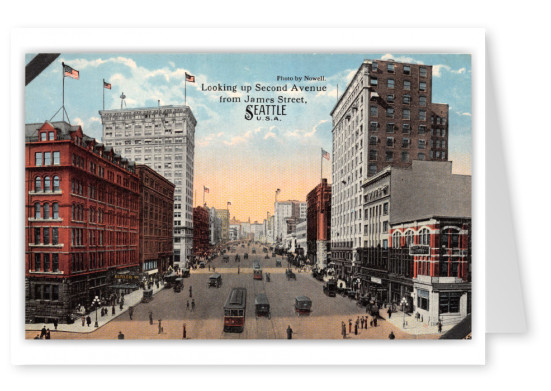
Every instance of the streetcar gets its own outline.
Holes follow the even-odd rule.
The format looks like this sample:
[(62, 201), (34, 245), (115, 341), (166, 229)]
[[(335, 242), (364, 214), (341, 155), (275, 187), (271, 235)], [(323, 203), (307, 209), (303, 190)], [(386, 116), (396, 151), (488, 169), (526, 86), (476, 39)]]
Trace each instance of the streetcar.
[(262, 275), (262, 271), (260, 263), (257, 259), (253, 263), (253, 279), (257, 280), (261, 280), (263, 279)]
[(241, 332), (244, 330), (246, 311), (246, 306), (247, 290), (244, 288), (233, 288), (224, 306), (224, 332), (234, 331)]
[(261, 316), (264, 316), (271, 320), (270, 302), (269, 304), (269, 302), (266, 295), (262, 293), (260, 293), (256, 295), (255, 300), (255, 314), (257, 318)]
[(297, 316), (300, 315), (309, 315), (311, 311), (312, 302), (311, 299), (305, 296), (299, 296), (295, 298), (295, 312)]

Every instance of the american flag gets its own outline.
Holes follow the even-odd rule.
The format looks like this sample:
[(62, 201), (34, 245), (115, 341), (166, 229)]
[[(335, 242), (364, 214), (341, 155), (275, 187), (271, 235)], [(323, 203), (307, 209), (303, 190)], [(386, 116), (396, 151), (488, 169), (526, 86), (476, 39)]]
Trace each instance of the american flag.
[(230, 203), (228, 200), (227, 205), (231, 205), (231, 201)]
[(110, 85), (112, 84), (104, 81), (103, 83), (104, 87), (104, 88), (112, 90), (111, 89), (112, 85)]
[(191, 75), (186, 72), (185, 75), (186, 81), (191, 82), (195, 82), (195, 76)]
[(328, 152), (323, 149), (322, 150), (322, 157), (328, 160), (330, 160), (330, 156), (329, 152)]
[(209, 193), (209, 188), (208, 188), (204, 186), (204, 191), (205, 193)]
[(67, 65), (63, 64), (64, 70), (64, 76), (70, 77), (78, 80), (79, 78), (79, 71), (78, 71)]

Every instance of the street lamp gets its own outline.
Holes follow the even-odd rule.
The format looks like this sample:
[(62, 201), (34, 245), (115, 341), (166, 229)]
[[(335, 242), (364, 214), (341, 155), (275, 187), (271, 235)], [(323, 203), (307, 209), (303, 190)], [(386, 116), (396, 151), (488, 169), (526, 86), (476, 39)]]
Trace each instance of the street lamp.
[(93, 299), (92, 304), (96, 305), (95, 306), (95, 322), (94, 327), (99, 327), (98, 323), (97, 312), (97, 308), (100, 303), (100, 300), (98, 296), (95, 296), (94, 301)]
[(405, 307), (407, 304), (407, 302), (406, 297), (403, 297), (400, 303), (402, 305), (403, 317), (403, 327), (405, 330)]

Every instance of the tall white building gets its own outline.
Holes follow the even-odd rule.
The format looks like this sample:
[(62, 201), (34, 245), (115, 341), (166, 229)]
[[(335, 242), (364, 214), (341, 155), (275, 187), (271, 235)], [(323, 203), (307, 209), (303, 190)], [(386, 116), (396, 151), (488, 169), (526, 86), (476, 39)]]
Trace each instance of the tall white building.
[(281, 241), (287, 234), (287, 226), (286, 219), (290, 217), (294, 217), (298, 219), (306, 219), (307, 213), (307, 203), (294, 200), (287, 201), (275, 202), (274, 209), (274, 242)]
[(105, 145), (113, 147), (115, 151), (125, 157), (138, 163), (147, 165), (175, 184), (174, 205), (174, 262), (183, 265), (192, 253), (193, 223), (193, 190), (194, 168), (194, 141), (195, 129), (197, 122), (190, 108), (183, 105), (166, 106), (99, 111), (103, 127), (103, 141)]

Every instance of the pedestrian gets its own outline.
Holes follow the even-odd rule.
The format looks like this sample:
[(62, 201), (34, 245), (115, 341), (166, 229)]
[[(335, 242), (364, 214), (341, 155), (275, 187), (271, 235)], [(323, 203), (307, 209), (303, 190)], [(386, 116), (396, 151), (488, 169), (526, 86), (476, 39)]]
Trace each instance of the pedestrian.
[(341, 324), (341, 333), (343, 337), (344, 340), (346, 337), (346, 325), (344, 321), (342, 321)]
[(116, 313), (115, 309), (115, 305), (112, 305), (112, 315), (115, 315)]
[(186, 333), (187, 335), (186, 330), (186, 323), (183, 323), (183, 339), (186, 339), (187, 336)]
[(119, 307), (122, 312), (123, 306), (123, 302), (121, 299), (119, 306)]
[(356, 323), (355, 326), (355, 335), (358, 335), (358, 323)]
[(352, 331), (352, 321), (353, 320), (349, 319), (349, 329), (348, 333), (350, 334)]
[(163, 330), (161, 320), (160, 318), (158, 321), (158, 334), (161, 334)]
[(40, 339), (43, 339), (45, 337), (47, 330), (45, 324), (41, 330), (40, 337)]
[(56, 317), (53, 321), (54, 329), (57, 330), (58, 322), (58, 321)]
[(188, 299), (186, 305), (186, 310), (189, 310), (190, 308), (190, 303)]
[(216, 270), (215, 266), (213, 266), (213, 272), (217, 271)]
[(196, 310), (195, 309), (195, 303), (194, 299), (192, 299), (191, 306), (192, 311)]
[(123, 333), (121, 332), (123, 331), (119, 331), (118, 338), (119, 339), (121, 340), (126, 338), (125, 337)]
[(373, 319), (373, 323), (374, 327), (377, 327), (377, 316), (374, 316)]
[(373, 319), (371, 319), (370, 323), (370, 327), (373, 327)]
[(130, 307), (129, 310), (129, 317), (131, 321), (133, 318), (133, 307)]
[(238, 274), (240, 274), (240, 267), (238, 265)]
[(438, 329), (438, 333), (441, 333), (442, 331), (442, 323), (440, 319), (437, 324)]
[(90, 316), (87, 316), (86, 319), (87, 326), (90, 327), (91, 321), (91, 320)]
[(85, 322), (86, 320), (84, 314), (81, 318), (82, 324), (82, 326), (85, 326)]
[(41, 339), (40, 336), (40, 334), (38, 334), (34, 337), (35, 341), (37, 339)]
[(389, 320), (391, 317), (392, 311), (390, 305), (387, 311), (388, 315)]
[(189, 291), (189, 296), (191, 299), (192, 295), (192, 286), (190, 286)]
[(209, 272), (210, 272), (211, 266), (209, 262), (208, 267)]
[(51, 339), (50, 329), (48, 328), (45, 335), (45, 339)]
[(152, 311), (149, 312), (149, 317), (150, 325), (154, 324), (153, 323), (153, 318)]
[(287, 339), (292, 339), (293, 330), (291, 328), (289, 324), (288, 327), (286, 331), (287, 333)]
[(395, 336), (393, 332), (391, 331), (388, 337), (388, 338), (392, 340), (395, 339)]

